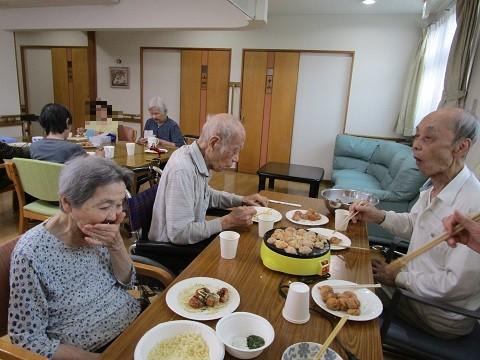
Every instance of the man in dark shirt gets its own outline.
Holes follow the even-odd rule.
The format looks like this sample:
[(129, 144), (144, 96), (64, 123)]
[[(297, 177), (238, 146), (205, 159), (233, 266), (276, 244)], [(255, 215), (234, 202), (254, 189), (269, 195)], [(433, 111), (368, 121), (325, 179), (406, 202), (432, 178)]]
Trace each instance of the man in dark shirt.
[[(153, 135), (156, 136), (159, 140), (158, 146), (174, 146), (179, 147), (185, 144), (183, 136), (177, 123), (167, 116), (167, 108), (163, 100), (159, 97), (153, 97), (150, 101), (148, 110), (151, 116), (146, 122), (144, 129), (153, 131)], [(141, 143), (146, 143), (148, 138), (142, 138), (138, 140)]]

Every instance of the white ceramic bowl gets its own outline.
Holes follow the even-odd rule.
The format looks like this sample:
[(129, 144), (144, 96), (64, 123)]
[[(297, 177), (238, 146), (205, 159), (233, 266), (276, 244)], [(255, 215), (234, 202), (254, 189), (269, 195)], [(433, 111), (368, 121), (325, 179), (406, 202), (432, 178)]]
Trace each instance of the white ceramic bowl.
[(134, 360), (147, 360), (148, 353), (159, 342), (186, 332), (198, 332), (209, 346), (210, 360), (222, 360), (225, 355), (225, 351), (224, 346), (217, 336), (212, 328), (202, 323), (186, 320), (178, 320), (161, 323), (145, 333), (138, 343), (135, 349), (134, 356)]
[[(296, 343), (288, 347), (284, 352), (282, 356), (281, 360), (285, 360), (308, 359), (313, 358), (320, 349), (322, 345), (317, 343), (311, 342), (299, 342), (301, 343)], [(342, 360), (342, 358), (334, 351), (330, 348), (328, 348), (326, 353), (322, 356), (321, 360)]]
[[(251, 359), (258, 356), (273, 342), (275, 335), (272, 325), (264, 318), (256, 314), (245, 312), (234, 312), (220, 319), (216, 326), (216, 333), (225, 346), (228, 353), (234, 357), (240, 359)], [(263, 346), (256, 349), (245, 349), (233, 346), (232, 344), (234, 337), (247, 337), (251, 335), (261, 336), (265, 340), (265, 344)]]

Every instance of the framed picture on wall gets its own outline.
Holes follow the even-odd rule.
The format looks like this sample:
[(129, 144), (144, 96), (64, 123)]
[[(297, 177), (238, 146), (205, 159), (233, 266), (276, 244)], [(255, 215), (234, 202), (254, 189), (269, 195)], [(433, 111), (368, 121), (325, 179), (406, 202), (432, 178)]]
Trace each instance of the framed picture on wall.
[(129, 68), (127, 67), (109, 67), (110, 73), (110, 86), (113, 88), (119, 88), (128, 89), (129, 87)]

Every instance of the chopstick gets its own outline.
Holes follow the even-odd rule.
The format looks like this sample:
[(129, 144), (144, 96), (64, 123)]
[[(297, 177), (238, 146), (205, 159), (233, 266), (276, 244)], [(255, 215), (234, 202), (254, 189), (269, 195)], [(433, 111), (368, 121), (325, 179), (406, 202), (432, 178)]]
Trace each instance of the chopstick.
[(292, 206), (297, 207), (302, 207), (302, 205), (300, 204), (285, 202), (276, 200), (268, 199), (268, 203), (269, 202), (280, 204)]
[(344, 315), (340, 320), (328, 337), (323, 344), (321, 348), (318, 353), (314, 356), (313, 360), (320, 360), (327, 350), (329, 346), (332, 342), (338, 333), (342, 328), (348, 319), (348, 315)]
[(369, 251), (370, 249), (371, 248), (367, 248), (354, 246), (342, 245), (341, 243), (339, 244), (333, 244), (339, 247), (347, 248), (349, 249), (364, 250)]
[[(343, 224), (348, 224), (349, 221), (353, 219), (353, 218), (359, 214), (359, 211), (355, 211), (355, 212), (347, 216), (344, 220)], [(365, 204), (366, 202), (363, 200), (362, 200), (356, 205), (361, 205), (361, 206)]]
[(356, 284), (354, 285), (329, 285), (333, 288), (339, 289), (337, 288), (344, 289), (351, 289), (370, 288), (379, 288), (383, 286), (380, 284)]
[[(431, 241), (412, 252), (404, 256), (397, 259), (385, 267), (393, 271), (398, 271), (403, 267), (410, 261), (421, 255), (432, 248), (439, 244), (448, 239), (453, 235), (455, 235), (465, 229), (461, 224), (457, 224), (454, 229), (451, 235), (446, 232), (444, 232), (435, 238)], [(469, 217), (476, 222), (480, 222), (480, 213), (477, 213)]]

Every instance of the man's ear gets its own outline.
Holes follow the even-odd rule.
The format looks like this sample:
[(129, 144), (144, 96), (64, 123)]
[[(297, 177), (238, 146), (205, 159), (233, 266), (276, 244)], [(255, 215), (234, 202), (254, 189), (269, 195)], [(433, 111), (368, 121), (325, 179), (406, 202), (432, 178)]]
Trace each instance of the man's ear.
[(454, 149), (454, 154), (463, 158), (465, 158), (470, 148), (471, 144), (471, 139), (467, 138), (463, 138), (458, 141), (457, 142)]
[(220, 142), (220, 138), (219, 137), (215, 135), (215, 136), (210, 137), (208, 141), (208, 145), (213, 149), (215, 145), (216, 145)]

